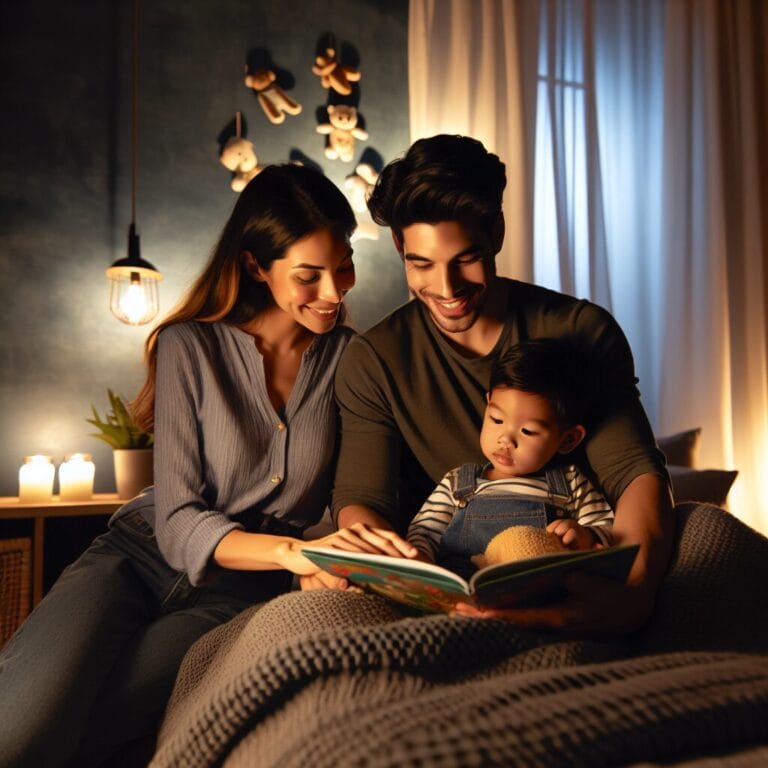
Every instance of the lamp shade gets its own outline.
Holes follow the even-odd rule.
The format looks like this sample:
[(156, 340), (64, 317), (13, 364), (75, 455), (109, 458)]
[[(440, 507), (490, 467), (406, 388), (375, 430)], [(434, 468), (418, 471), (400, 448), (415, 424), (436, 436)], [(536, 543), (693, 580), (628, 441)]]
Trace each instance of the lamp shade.
[(133, 222), (129, 230), (128, 256), (113, 263), (106, 273), (110, 283), (110, 309), (117, 318), (126, 324), (137, 325), (148, 323), (157, 315), (159, 308), (158, 282), (162, 279), (161, 273), (139, 256), (139, 239)]

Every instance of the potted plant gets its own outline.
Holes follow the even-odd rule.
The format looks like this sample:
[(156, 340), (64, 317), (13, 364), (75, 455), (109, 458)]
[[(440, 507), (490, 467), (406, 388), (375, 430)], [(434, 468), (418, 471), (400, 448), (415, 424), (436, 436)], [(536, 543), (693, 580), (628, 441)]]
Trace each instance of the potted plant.
[(92, 404), (93, 419), (85, 419), (101, 431), (90, 435), (109, 443), (113, 450), (115, 475), (118, 497), (122, 499), (134, 498), (144, 488), (153, 484), (153, 447), (154, 438), (152, 434), (141, 429), (134, 420), (122, 399), (110, 389), (107, 389), (110, 407), (103, 421)]

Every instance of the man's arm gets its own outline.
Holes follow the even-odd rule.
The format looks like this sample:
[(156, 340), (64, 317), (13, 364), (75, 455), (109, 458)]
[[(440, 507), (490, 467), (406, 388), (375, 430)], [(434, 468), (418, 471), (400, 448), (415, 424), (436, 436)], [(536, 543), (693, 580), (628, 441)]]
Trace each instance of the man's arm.
[(346, 527), (350, 527), (356, 523), (360, 523), (372, 528), (377, 528), (385, 530), (394, 530), (390, 522), (372, 508), (362, 505), (349, 505), (342, 508), (338, 514), (337, 520), (339, 528)]
[(396, 529), (398, 479), (400, 471), (400, 434), (394, 419), (386, 388), (386, 375), (376, 354), (366, 341), (357, 336), (345, 349), (335, 377), (335, 394), (340, 413), (340, 441), (331, 506), (332, 516), (338, 527), (345, 527), (356, 522), (370, 523), (374, 527)]

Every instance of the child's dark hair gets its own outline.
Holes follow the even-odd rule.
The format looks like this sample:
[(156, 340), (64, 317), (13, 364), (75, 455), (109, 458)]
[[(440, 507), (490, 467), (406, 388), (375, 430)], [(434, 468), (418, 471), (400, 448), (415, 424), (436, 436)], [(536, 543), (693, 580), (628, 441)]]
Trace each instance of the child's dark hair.
[(490, 231), (501, 212), (503, 191), (506, 184), (505, 165), (494, 153), (488, 152), (481, 142), (469, 137), (442, 134), (416, 141), (402, 158), (392, 161), (384, 168), (368, 201), (368, 206), (374, 221), (381, 226), (389, 226), (401, 242), (403, 228), (414, 223), (436, 223), (444, 221), (465, 221), (480, 225)]
[(564, 339), (537, 338), (521, 342), (511, 347), (498, 359), (491, 372), (489, 391), (499, 388), (511, 388), (540, 395), (549, 401), (561, 426), (568, 427), (577, 424), (587, 425), (588, 411), (579, 362), (572, 341)]

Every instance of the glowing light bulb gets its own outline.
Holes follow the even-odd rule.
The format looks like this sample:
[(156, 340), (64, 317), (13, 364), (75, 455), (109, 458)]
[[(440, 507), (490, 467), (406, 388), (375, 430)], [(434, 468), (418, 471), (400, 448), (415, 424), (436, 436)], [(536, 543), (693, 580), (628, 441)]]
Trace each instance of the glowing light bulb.
[(127, 318), (130, 324), (140, 324), (147, 311), (147, 300), (139, 277), (131, 278), (131, 283), (119, 298), (119, 305), (121, 313)]
[(117, 318), (126, 324), (139, 325), (151, 321), (159, 310), (158, 283), (163, 277), (152, 265), (140, 258), (139, 251), (139, 238), (135, 231), (135, 224), (132, 223), (129, 230), (129, 257), (116, 261), (106, 272), (110, 282), (110, 309)]

